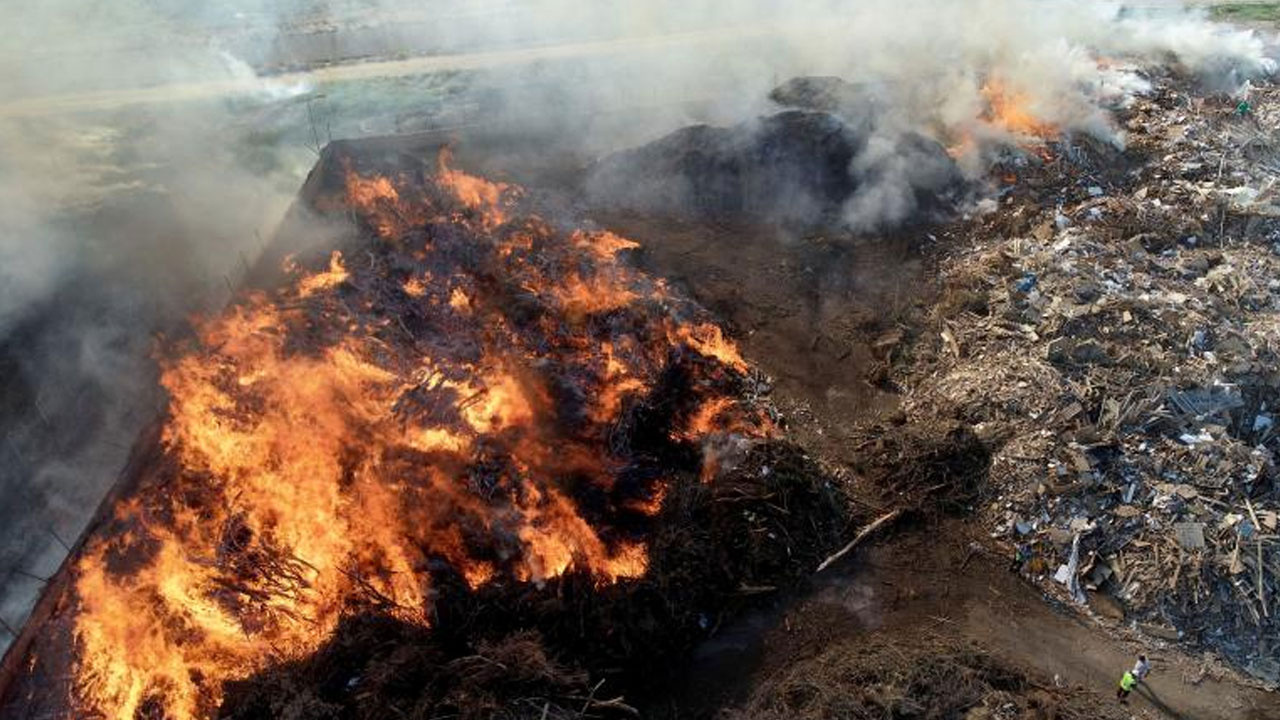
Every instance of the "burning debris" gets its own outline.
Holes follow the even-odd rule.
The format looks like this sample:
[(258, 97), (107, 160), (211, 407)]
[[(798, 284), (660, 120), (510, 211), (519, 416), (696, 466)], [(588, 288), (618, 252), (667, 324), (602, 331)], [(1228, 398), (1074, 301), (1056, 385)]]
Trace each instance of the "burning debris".
[[(1137, 37), (1123, 17), (1098, 26), (1067, 10), (992, 42), (986, 21), (1033, 7), (1018, 0), (997, 1), (975, 17), (958, 3), (917, 3), (904, 23), (888, 2), (861, 3), (913, 32), (893, 37), (891, 72), (868, 62), (871, 83), (803, 76), (773, 90), (773, 114), (729, 129), (700, 124), (595, 163), (585, 186), (596, 209), (797, 226), (836, 246), (871, 231), (964, 220), (918, 240), (942, 261), (942, 302), (874, 339), (876, 386), (906, 389), (892, 428), (844, 428), (862, 454), (841, 486), (782, 435), (767, 385), (707, 313), (665, 282), (630, 266), (638, 244), (611, 231), (564, 222), (549, 198), (397, 150), (398, 141), (331, 145), (306, 186), (308, 211), (357, 226), (336, 245), (259, 267), (260, 287), (171, 343), (161, 365), (170, 403), (156, 437), (144, 436), (111, 510), (82, 541), (0, 679), (7, 713), (171, 720), (213, 717), (600, 717), (635, 715), (683, 654), (737, 610), (844, 556), (828, 555), (848, 518), (841, 492), (872, 490), (881, 527), (915, 507), (981, 515), (1029, 575), (1077, 600), (1109, 598), (1150, 634), (1201, 640), (1275, 683), (1276, 567), (1274, 276), (1274, 142), (1249, 102), (1190, 99), (1170, 79), (1098, 54), (1168, 54), (1241, 94), (1268, 65), (1254, 36), (1200, 34), (1192, 53), (1173, 36)], [(851, 653), (844, 647), (814, 663), (833, 694), (803, 698), (805, 676), (785, 676), (757, 697), (764, 714), (828, 713), (827, 699), (870, 715), (903, 710), (898, 688), (923, 681), (890, 668), (880, 647), (855, 668), (856, 681), (886, 688), (879, 697), (841, 687)], [(943, 678), (916, 715), (946, 715), (995, 705), (1030, 714), (1045, 706), (1005, 701), (1030, 682), (978, 653), (956, 652), (934, 667)], [(853, 45), (882, 28), (850, 19), (850, 34), (801, 32), (802, 43)], [(299, 208), (291, 232), (315, 230)], [(829, 307), (819, 280), (810, 304)], [(831, 340), (818, 329), (807, 349)]]
[(380, 615), (351, 617), (342, 623), (326, 646), (306, 658), (274, 666), (228, 688), (223, 716), (266, 719), (294, 713), (374, 719), (389, 714), (422, 719), (456, 714), (467, 718), (630, 717), (661, 704), (672, 683), (673, 670), (696, 642), (712, 635), (731, 616), (809, 575), (840, 529), (842, 519), (832, 489), (810, 459), (792, 445), (768, 443), (757, 446), (739, 465), (709, 484), (693, 481), (674, 484), (657, 518), (648, 548), (650, 565), (644, 577), (603, 585), (583, 572), (571, 570), (544, 585), (494, 583), (472, 590), (456, 574), (439, 576), (431, 628)]
[[(446, 679), (466, 657), (526, 659), (529, 680), (550, 697), (588, 693), (584, 679), (607, 667), (657, 669), (756, 588), (775, 587), (812, 565), (835, 536), (840, 509), (817, 468), (777, 443), (764, 383), (699, 307), (624, 261), (635, 243), (605, 231), (560, 226), (538, 215), (536, 198), (449, 167), (447, 151), (434, 166), (412, 161), (375, 162), (338, 142), (312, 175), (309, 203), (323, 215), (352, 217), (362, 231), (324, 258), (291, 257), (274, 289), (250, 292), (219, 316), (203, 319), (161, 364), (170, 402), (160, 448), (136, 479), (136, 488), (90, 538), (75, 562), (61, 637), (36, 653), (40, 662), (69, 656), (75, 673), (64, 683), (40, 663), (31, 670), (24, 709), (33, 717), (46, 702), (59, 712), (125, 719), (211, 717), (222, 703), (226, 685), (278, 665), (315, 669), (312, 652), (338, 653), (352, 634), (385, 621), (430, 638)], [(442, 682), (412, 702), (457, 707), (463, 687)], [(375, 648), (365, 663), (396, 675), (396, 662)], [(266, 715), (247, 690), (236, 701)], [(633, 688), (641, 679), (622, 677), (613, 685)]]

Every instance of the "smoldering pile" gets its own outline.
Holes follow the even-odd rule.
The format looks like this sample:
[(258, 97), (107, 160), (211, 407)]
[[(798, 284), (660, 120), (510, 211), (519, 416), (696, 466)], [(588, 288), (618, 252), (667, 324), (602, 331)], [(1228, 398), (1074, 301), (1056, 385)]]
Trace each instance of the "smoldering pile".
[(952, 157), (940, 143), (912, 130), (889, 129), (883, 116), (884, 102), (870, 85), (858, 86), (833, 77), (801, 77), (776, 88), (770, 97), (780, 109), (776, 113), (731, 127), (689, 126), (641, 147), (616, 153), (599, 160), (590, 171), (585, 193), (599, 207), (704, 220), (747, 220), (803, 229), (870, 229), (937, 222), (952, 216), (970, 189)]
[(680, 129), (646, 145), (607, 156), (594, 164), (582, 190), (599, 207), (692, 219), (761, 221), (803, 231), (884, 232), (947, 221), (971, 211), (989, 194), (988, 173), (1011, 148), (1043, 147), (1047, 141), (1070, 136), (1123, 148), (1126, 132), (1114, 123), (1111, 114), (1150, 92), (1152, 71), (1171, 67), (1195, 79), (1198, 86), (1241, 97), (1276, 69), (1267, 40), (1254, 33), (1207, 22), (1195, 13), (1128, 13), (1103, 2), (1051, 6), (1019, 0), (992, 0), (975, 7), (965, 3), (879, 1), (862, 3), (843, 14), (814, 13), (839, 25), (839, 31), (819, 31), (804, 23), (780, 31), (806, 59), (820, 47), (843, 60), (776, 65), (797, 76), (768, 93), (772, 106), (752, 105), (761, 117), (729, 126), (700, 124)]

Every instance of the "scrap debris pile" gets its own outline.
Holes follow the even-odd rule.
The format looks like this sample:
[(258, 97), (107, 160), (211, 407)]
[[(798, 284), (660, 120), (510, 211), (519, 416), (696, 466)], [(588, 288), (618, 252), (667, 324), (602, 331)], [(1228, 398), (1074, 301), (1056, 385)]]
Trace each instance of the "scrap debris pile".
[[(170, 402), (162, 437), (134, 490), (89, 538), (75, 563), (61, 624), (45, 628), (21, 690), (24, 715), (187, 719), (226, 714), (237, 717), (489, 717), (498, 708), (512, 717), (595, 717), (634, 712), (617, 694), (661, 681), (675, 656), (715, 628), (733, 609), (810, 571), (841, 531), (843, 508), (821, 469), (779, 437), (761, 379), (698, 306), (625, 262), (635, 244), (609, 232), (553, 223), (536, 198), (439, 163), (335, 142), (309, 180), (306, 200), (326, 221), (296, 213), (296, 232), (330, 238), (337, 217), (343, 242), (287, 261), (284, 278), (242, 297), (223, 314), (202, 320), (161, 364)], [(503, 683), (484, 681), (485, 671), (501, 665)]]
[(1280, 446), (1280, 202), (1280, 89), (1252, 88), (1248, 100), (1198, 94), (1186, 79), (1164, 71), (1151, 77), (1155, 89), (1115, 115), (1127, 138), (1124, 149), (1086, 137), (1062, 136), (1005, 156), (993, 175), (1003, 183), (996, 202), (951, 230), (940, 264), (940, 299), (919, 336), (900, 343), (897, 330), (884, 343), (896, 356), (894, 381), (909, 390), (902, 410), (913, 425), (950, 417), (968, 423), (994, 448), (990, 479), (995, 492), (978, 511), (1025, 572), (1048, 588), (1157, 637), (1194, 642), (1216, 650), (1265, 683), (1280, 684), (1280, 504), (1274, 453)]

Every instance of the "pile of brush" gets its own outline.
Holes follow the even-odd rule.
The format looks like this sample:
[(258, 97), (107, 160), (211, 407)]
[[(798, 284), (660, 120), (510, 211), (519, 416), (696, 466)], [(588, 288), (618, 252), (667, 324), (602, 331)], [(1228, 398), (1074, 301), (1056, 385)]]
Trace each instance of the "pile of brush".
[(603, 587), (586, 573), (572, 571), (546, 583), (491, 585), (473, 591), (451, 568), (441, 566), (432, 581), (437, 590), (431, 628), (402, 621), (387, 613), (356, 614), (341, 623), (333, 638), (314, 655), (267, 669), (246, 680), (228, 685), (221, 718), (504, 718), (629, 717), (662, 697), (688, 651), (746, 608), (775, 597), (807, 578), (844, 529), (844, 503), (824, 472), (796, 446), (772, 441), (757, 445), (738, 465), (707, 485), (688, 471), (673, 486), (655, 523), (647, 574)]

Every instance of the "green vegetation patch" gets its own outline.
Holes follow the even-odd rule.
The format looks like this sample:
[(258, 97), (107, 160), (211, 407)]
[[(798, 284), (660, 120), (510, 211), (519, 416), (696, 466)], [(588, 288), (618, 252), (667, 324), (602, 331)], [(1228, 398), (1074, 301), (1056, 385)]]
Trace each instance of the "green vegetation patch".
[(1209, 8), (1210, 16), (1217, 20), (1239, 22), (1266, 22), (1271, 23), (1280, 22), (1280, 2), (1239, 2), (1215, 5)]

